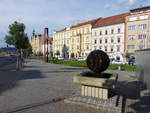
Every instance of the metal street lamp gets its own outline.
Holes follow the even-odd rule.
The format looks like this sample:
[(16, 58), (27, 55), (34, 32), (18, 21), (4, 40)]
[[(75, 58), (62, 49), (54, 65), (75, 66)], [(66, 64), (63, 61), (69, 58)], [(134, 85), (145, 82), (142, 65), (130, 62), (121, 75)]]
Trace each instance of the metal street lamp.
[(44, 31), (44, 58), (45, 62), (48, 62), (48, 28), (45, 28)]

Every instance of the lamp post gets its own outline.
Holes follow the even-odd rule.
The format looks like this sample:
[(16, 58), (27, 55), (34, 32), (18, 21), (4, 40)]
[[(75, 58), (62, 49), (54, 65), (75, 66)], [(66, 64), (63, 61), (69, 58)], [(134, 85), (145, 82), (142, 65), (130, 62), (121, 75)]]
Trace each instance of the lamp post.
[(44, 31), (44, 58), (45, 62), (48, 62), (48, 28), (45, 28)]
[(82, 44), (82, 40), (81, 37), (82, 39), (81, 34), (80, 32), (79, 36), (80, 46), (79, 53), (79, 57), (81, 57), (81, 51), (82, 47), (81, 49)]

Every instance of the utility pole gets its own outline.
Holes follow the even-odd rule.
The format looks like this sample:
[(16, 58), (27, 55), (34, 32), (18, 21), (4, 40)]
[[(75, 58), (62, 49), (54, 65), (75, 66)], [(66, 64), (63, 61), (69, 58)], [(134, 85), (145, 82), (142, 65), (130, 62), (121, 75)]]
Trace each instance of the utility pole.
[(81, 49), (82, 44), (82, 40), (81, 33), (79, 34), (80, 40), (79, 38), (80, 42), (80, 48), (79, 57), (81, 57), (81, 51), (82, 47)]
[(45, 62), (48, 62), (48, 28), (45, 28), (44, 31), (44, 58)]

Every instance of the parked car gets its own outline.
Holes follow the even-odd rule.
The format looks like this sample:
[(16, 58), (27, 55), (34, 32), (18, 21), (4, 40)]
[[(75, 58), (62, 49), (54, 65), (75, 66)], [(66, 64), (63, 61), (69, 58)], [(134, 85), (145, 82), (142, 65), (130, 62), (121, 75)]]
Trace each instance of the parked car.
[(126, 62), (117, 60), (113, 60), (112, 63), (113, 64), (129, 64)]
[(68, 60), (72, 60), (76, 61), (78, 59), (76, 58), (71, 58)]
[(128, 65), (135, 65), (135, 60), (134, 59), (130, 59), (128, 62)]
[(86, 59), (86, 57), (80, 57), (76, 60), (81, 61), (85, 61)]
[(64, 60), (64, 58), (63, 57), (59, 57), (56, 59), (60, 60)]

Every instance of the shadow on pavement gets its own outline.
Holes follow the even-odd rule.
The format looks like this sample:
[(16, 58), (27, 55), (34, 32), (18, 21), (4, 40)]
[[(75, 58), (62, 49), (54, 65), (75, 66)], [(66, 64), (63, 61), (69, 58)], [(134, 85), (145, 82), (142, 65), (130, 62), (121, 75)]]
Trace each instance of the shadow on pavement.
[(20, 80), (31, 79), (40, 79), (45, 77), (43, 76), (42, 76), (41, 72), (37, 70), (31, 70), (27, 71), (13, 71), (15, 72), (7, 71), (0, 71), (0, 94), (3, 93), (3, 92), (19, 86), (19, 82)]
[(135, 103), (128, 106), (132, 108), (138, 113), (150, 113), (150, 96), (144, 96), (140, 98), (139, 101), (138, 101)]
[(140, 98), (140, 90), (139, 86), (140, 88), (139, 84), (140, 85), (138, 81), (126, 82), (127, 81), (119, 82), (118, 80), (117, 84), (117, 88), (116, 86), (117, 90), (118, 91), (123, 95), (127, 97), (125, 98), (132, 99), (136, 99)]
[[(141, 83), (137, 81), (127, 82), (123, 81), (125, 82), (118, 82), (117, 84), (117, 88), (116, 88), (120, 95), (126, 98), (124, 101), (125, 101), (124, 103), (126, 107), (124, 107), (124, 111), (128, 111), (128, 110), (131, 112), (124, 112), (127, 113), (150, 113), (150, 93), (147, 93), (143, 94), (143, 92), (147, 91), (146, 87), (142, 87), (142, 84)], [(128, 103), (126, 102), (127, 100), (128, 102)]]

